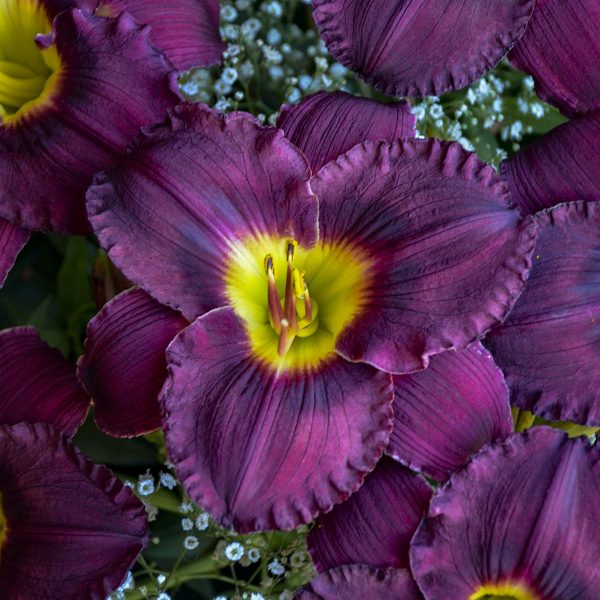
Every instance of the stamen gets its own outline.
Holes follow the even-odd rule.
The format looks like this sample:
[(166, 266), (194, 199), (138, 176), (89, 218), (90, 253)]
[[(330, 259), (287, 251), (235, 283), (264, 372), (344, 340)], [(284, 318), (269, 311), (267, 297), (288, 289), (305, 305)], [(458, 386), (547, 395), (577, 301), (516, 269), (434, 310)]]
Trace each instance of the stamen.
[(308, 287), (305, 287), (304, 295), (305, 313), (304, 320), (310, 323), (313, 319), (313, 310), (309, 292)]
[(295, 248), (297, 244), (295, 241), (288, 241), (286, 254), (287, 258), (287, 264), (286, 283), (284, 303), (284, 312), (285, 318), (289, 321), (290, 327), (294, 332), (298, 330), (297, 316), (296, 311), (296, 300), (294, 292), (293, 277), (293, 261)]
[(265, 258), (265, 266), (268, 278), (268, 304), (269, 316), (273, 324), (275, 331), (279, 333), (283, 316), (278, 291), (277, 289), (272, 255), (268, 254)]
[(281, 329), (279, 335), (278, 352), (279, 356), (284, 357), (289, 350), (295, 337), (294, 333), (290, 328), (290, 322), (286, 319), (281, 319)]

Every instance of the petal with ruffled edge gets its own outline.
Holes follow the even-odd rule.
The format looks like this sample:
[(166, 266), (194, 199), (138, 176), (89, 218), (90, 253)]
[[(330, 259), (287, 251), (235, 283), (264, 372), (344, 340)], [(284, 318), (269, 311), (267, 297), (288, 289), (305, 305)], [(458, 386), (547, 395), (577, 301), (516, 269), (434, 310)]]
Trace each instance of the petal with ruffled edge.
[(347, 500), (328, 513), (320, 516), (315, 526), (308, 535), (308, 548), (319, 573), (345, 564), (362, 564), (377, 567), (407, 568), (409, 564), (408, 550), (410, 541), (428, 506), (432, 491), (427, 483), (388, 457), (383, 457), (373, 472), (366, 476), (363, 486)]
[(513, 198), (524, 214), (532, 214), (562, 202), (580, 200), (595, 201), (600, 200), (600, 113), (594, 113), (577, 118), (558, 127), (518, 152), (509, 159), (501, 164), (501, 173), (507, 182)]
[(189, 496), (206, 509), (221, 523), (242, 532), (269, 529), (289, 529), (312, 520), (319, 512), (326, 511), (358, 489), (366, 473), (372, 470), (387, 444), (391, 427), (393, 390), (391, 377), (368, 366), (351, 364), (336, 356), (311, 371), (279, 371), (253, 357), (243, 323), (230, 308), (219, 308), (201, 317), (178, 335), (166, 351), (170, 374), (162, 393), (166, 442), (170, 457)]
[(394, 426), (387, 452), (410, 468), (435, 479), (442, 480), (466, 461), (469, 456), (487, 444), (508, 437), (513, 431), (513, 424), (508, 397), (508, 390), (502, 372), (494, 363), (490, 354), (477, 342), (464, 351), (451, 351), (432, 357), (429, 367), (424, 371), (408, 375), (395, 375)]
[(408, 570), (396, 569), (377, 569), (363, 565), (346, 565), (321, 574), (316, 577), (307, 585), (299, 590), (294, 598), (298, 600), (366, 600), (422, 600), (422, 597)]
[(463, 87), (481, 77), (488, 69), (492, 68), (523, 34), (534, 6), (533, 0), (451, 0), (444, 2), (428, 0), (372, 0), (366, 3), (362, 0), (313, 0), (314, 18), (323, 39), (333, 56), (385, 94), (395, 96), (419, 96), (436, 95)]
[(12, 425), (22, 422), (43, 422), (51, 424), (69, 435), (73, 434), (84, 421), (91, 400), (81, 386), (76, 376), (75, 369), (58, 350), (51, 348), (41, 340), (36, 330), (31, 327), (18, 327), (0, 332), (0, 425)]
[(124, 580), (127, 572), (148, 540), (147, 522), (143, 505), (108, 469), (91, 463), (63, 437), (46, 424), (29, 425), (20, 424), (12, 427), (0, 426), (0, 491), (6, 526), (0, 565), (0, 586), (4, 597), (13, 600), (30, 600), (35, 597), (50, 600), (102, 600)]
[(600, 109), (600, 34), (600, 4), (595, 0), (536, 0), (535, 9), (524, 35), (508, 56), (512, 65), (532, 75), (536, 82), (536, 92), (541, 98), (557, 107), (564, 113), (571, 116)]
[(522, 224), (517, 210), (511, 208), (507, 189), (492, 167), (485, 165), (458, 145), (431, 140), (404, 140), (393, 144), (366, 142), (325, 166), (310, 182), (319, 199), (321, 243), (347, 243), (364, 251), (372, 262), (363, 311), (340, 334), (335, 349), (350, 360), (366, 362), (389, 372), (406, 373), (427, 367), (429, 356), (447, 349), (465, 347), (505, 318), (523, 288), (535, 240), (536, 225), (529, 219)]
[(506, 584), (529, 591), (530, 595), (515, 596), (496, 592), (496, 596), (569, 600), (596, 600), (600, 576), (600, 563), (589, 558), (600, 555), (600, 515), (598, 501), (600, 490), (600, 449), (589, 445), (583, 438), (569, 440), (566, 434), (546, 427), (539, 427), (488, 448), (474, 457), (467, 467), (459, 471), (434, 495), (429, 512), (411, 543), (411, 569), (419, 586), (428, 600), (446, 600), (450, 598), (469, 598), (483, 587)]
[(167, 374), (165, 350), (174, 337), (188, 323), (179, 313), (160, 304), (140, 289), (131, 289), (119, 295), (107, 304), (88, 324), (85, 346), (86, 354), (79, 359), (78, 376), (93, 399), (95, 406), (95, 419), (99, 428), (107, 434), (118, 437), (131, 437), (152, 431), (160, 427), (161, 421), (158, 397)]
[(600, 204), (578, 202), (560, 205), (548, 212), (540, 212), (537, 217), (540, 233), (534, 254), (533, 266), (526, 289), (504, 324), (491, 332), (484, 342), (505, 374), (511, 393), (511, 402), (542, 417), (552, 421), (570, 421), (589, 426), (600, 426), (600, 271)]
[(3, 285), (9, 272), (13, 266), (18, 254), (28, 241), (30, 235), (29, 231), (8, 222), (0, 218), (0, 288)]
[(224, 270), (235, 243), (249, 238), (270, 235), (295, 238), (302, 246), (311, 246), (317, 238), (317, 202), (309, 187), (309, 167), (304, 156), (275, 128), (261, 127), (252, 116), (244, 113), (232, 113), (226, 117), (202, 105), (183, 104), (173, 111), (168, 123), (148, 134), (115, 172), (98, 176), (88, 193), (88, 206), (91, 222), (103, 246), (120, 269), (159, 301), (181, 311), (190, 320), (206, 311), (226, 304)]
[[(128, 14), (115, 19), (95, 18), (79, 10), (61, 12), (54, 21), (55, 43), (62, 65), (53, 94), (42, 104), (13, 123), (0, 126), (0, 217), (34, 230), (48, 229), (72, 233), (85, 233), (89, 231), (84, 202), (86, 188), (91, 183), (93, 174), (114, 164), (141, 127), (163, 119), (166, 109), (177, 103), (175, 73), (162, 54), (152, 47), (148, 38), (149, 30), (140, 28)], [(46, 36), (40, 43), (51, 44), (51, 36)]]
[(309, 96), (296, 105), (283, 105), (276, 125), (284, 130), (286, 137), (298, 147), (307, 157), (315, 174), (323, 166), (349, 150), (359, 142), (384, 140), (392, 143), (396, 139), (406, 137), (414, 137), (416, 118), (410, 111), (410, 104), (405, 101), (386, 104), (369, 99), (357, 97), (338, 91), (334, 92), (322, 92)]

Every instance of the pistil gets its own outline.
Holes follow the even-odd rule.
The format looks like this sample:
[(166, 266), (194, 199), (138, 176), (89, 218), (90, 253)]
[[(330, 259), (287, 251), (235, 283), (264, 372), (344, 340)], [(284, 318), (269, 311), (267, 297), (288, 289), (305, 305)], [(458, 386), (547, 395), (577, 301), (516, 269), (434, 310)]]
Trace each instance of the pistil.
[(281, 324), (283, 317), (278, 291), (277, 289), (272, 256), (270, 254), (265, 257), (265, 264), (268, 280), (268, 306), (270, 319), (276, 332), (279, 333), (281, 329)]

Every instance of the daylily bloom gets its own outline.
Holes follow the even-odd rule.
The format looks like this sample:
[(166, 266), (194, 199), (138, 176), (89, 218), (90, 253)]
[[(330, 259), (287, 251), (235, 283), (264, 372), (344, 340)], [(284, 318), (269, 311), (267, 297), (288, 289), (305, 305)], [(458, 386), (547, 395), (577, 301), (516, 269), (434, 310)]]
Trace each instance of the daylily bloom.
[(85, 599), (102, 600), (124, 580), (127, 572), (148, 540), (147, 522), (143, 505), (105, 468), (91, 463), (67, 439), (81, 423), (87, 411), (89, 399), (77, 381), (74, 368), (58, 352), (46, 346), (31, 327), (0, 331), (0, 585), (2, 596), (14, 600), (29, 600), (33, 598), (80, 600)]
[(538, 0), (526, 32), (508, 57), (514, 66), (532, 75), (536, 83), (536, 91), (541, 98), (558, 108), (573, 120), (560, 126), (520, 151), (501, 165), (501, 171), (506, 178), (514, 199), (525, 214), (533, 213), (561, 202), (580, 200), (600, 200), (600, 60), (600, 4), (595, 0), (579, 0), (575, 2), (566, 2), (559, 0)]
[(481, 77), (498, 62), (523, 34), (534, 7), (534, 0), (447, 0), (443, 2), (419, 0), (313, 0), (313, 15), (321, 36), (334, 57), (384, 94), (398, 96), (420, 96), (435, 95), (461, 88)]
[[(309, 549), (321, 574), (297, 596), (303, 600), (345, 598), (349, 600), (403, 598), (411, 600), (477, 600), (486, 599), (541, 600), (594, 600), (597, 596), (597, 581), (600, 576), (597, 491), (600, 484), (600, 450), (583, 438), (571, 440), (564, 433), (545, 427), (538, 427), (485, 448), (434, 493), (424, 520), (419, 525), (420, 515), (428, 494), (426, 482), (414, 478), (402, 467), (388, 460), (380, 464), (366, 479), (363, 487), (346, 502), (321, 518), (309, 535)], [(349, 549), (360, 564), (345, 564)], [(360, 527), (365, 543), (356, 543), (356, 527)], [(399, 546), (399, 535), (389, 535), (390, 531), (403, 531), (403, 543)], [(326, 566), (319, 561), (324, 556), (328, 557)], [(398, 569), (398, 562), (408, 566)]]
[(126, 13), (115, 19), (94, 17), (78, 9), (61, 12), (51, 21), (53, 3), (42, 0), (6, 0), (0, 3), (0, 193), (0, 218), (29, 229), (47, 229), (75, 233), (89, 232), (84, 203), (84, 193), (95, 172), (113, 165), (142, 126), (162, 120), (166, 109), (178, 101), (175, 73), (165, 57), (150, 44), (148, 28), (142, 28)]
[(13, 265), (18, 254), (29, 239), (29, 232), (0, 218), (0, 288), (3, 285), (9, 272)]
[(181, 312), (192, 324), (179, 334), (166, 351), (170, 374), (161, 396), (168, 452), (189, 495), (221, 522), (240, 530), (290, 528), (309, 520), (355, 491), (380, 457), (389, 440), (393, 391), (390, 373), (407, 373), (426, 367), (431, 356), (451, 347), (464, 347), (504, 319), (523, 288), (535, 236), (535, 224), (520, 219), (495, 171), (454, 144), (417, 140), (360, 143), (312, 176), (306, 157), (275, 128), (261, 127), (252, 116), (240, 113), (223, 116), (201, 105), (180, 105), (165, 125), (146, 132), (116, 170), (99, 175), (87, 194), (90, 219), (100, 241), (118, 267), (157, 300)]

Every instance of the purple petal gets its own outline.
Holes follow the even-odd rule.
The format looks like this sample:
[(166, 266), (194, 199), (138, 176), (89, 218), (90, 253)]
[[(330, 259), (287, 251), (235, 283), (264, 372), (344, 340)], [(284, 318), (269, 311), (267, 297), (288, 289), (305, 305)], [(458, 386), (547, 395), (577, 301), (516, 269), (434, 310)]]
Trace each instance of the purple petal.
[(531, 220), (521, 223), (518, 211), (511, 208), (506, 187), (494, 171), (457, 145), (430, 140), (405, 140), (391, 144), (366, 142), (324, 167), (310, 182), (319, 198), (321, 240), (326, 244), (343, 242), (364, 252), (372, 262), (364, 310), (338, 337), (336, 350), (351, 360), (366, 362), (389, 372), (406, 373), (427, 367), (429, 356), (447, 349), (465, 347), (505, 318), (523, 288), (535, 239), (535, 225)]
[(391, 427), (392, 382), (390, 376), (365, 365), (350, 364), (337, 356), (311, 371), (277, 371), (252, 355), (244, 327), (231, 308), (220, 308), (207, 314), (182, 331), (167, 350), (170, 375), (162, 394), (166, 440), (170, 457), (189, 496), (209, 511), (219, 522), (240, 532), (278, 528), (289, 529), (312, 520), (319, 512), (326, 511), (358, 489), (366, 473), (372, 470), (387, 444)]
[(95, 418), (99, 428), (107, 434), (118, 437), (131, 437), (152, 431), (160, 427), (161, 422), (158, 396), (167, 374), (165, 351), (167, 346), (175, 336), (188, 322), (178, 313), (158, 303), (141, 289), (131, 289), (117, 296), (110, 302), (89, 322), (87, 330), (86, 353), (80, 360), (78, 367), (78, 376), (94, 400), (95, 406)]
[(0, 288), (3, 285), (9, 272), (13, 266), (17, 256), (27, 242), (30, 235), (29, 231), (8, 222), (0, 218)]
[(104, 467), (92, 464), (64, 438), (47, 425), (40, 424), (32, 425), (20, 424), (13, 427), (0, 427), (0, 484), (2, 491), (2, 506), (6, 522), (0, 567), (0, 585), (3, 597), (12, 600), (29, 600), (36, 598), (47, 600), (102, 600), (122, 582), (137, 556), (147, 542), (148, 534), (144, 506)]
[(392, 569), (377, 569), (362, 565), (346, 565), (321, 574), (316, 577), (306, 586), (300, 590), (295, 597), (298, 600), (371, 600), (422, 600), (422, 597), (408, 570)]
[(124, 15), (117, 19), (98, 19), (78, 10), (61, 12), (54, 21), (56, 46), (63, 65), (63, 71), (53, 96), (38, 108), (9, 126), (0, 124), (0, 217), (32, 229), (49, 229), (73, 233), (85, 233), (89, 230), (84, 203), (85, 190), (91, 182), (93, 174), (114, 164), (141, 127), (162, 119), (167, 108), (176, 104), (174, 72), (162, 54), (153, 48), (148, 40), (149, 30), (140, 28), (130, 16)]
[(375, 567), (388, 567), (407, 568), (409, 564), (408, 550), (410, 541), (427, 508), (432, 492), (428, 484), (388, 457), (384, 457), (379, 462), (375, 470), (366, 477), (363, 486), (346, 501), (334, 507), (332, 511), (319, 517), (315, 526), (308, 535), (308, 546), (316, 568), (320, 572), (346, 564), (363, 564)]
[(457, 352), (451, 351), (432, 357), (429, 367), (424, 371), (408, 375), (395, 375), (394, 426), (387, 452), (409, 468), (441, 481), (466, 461), (469, 456), (488, 443), (508, 437), (513, 431), (513, 424), (508, 397), (508, 390), (501, 371), (496, 367), (491, 356), (478, 342), (465, 350)]
[(414, 137), (416, 118), (410, 111), (410, 104), (405, 101), (387, 104), (364, 98), (356, 97), (346, 93), (338, 92), (320, 92), (306, 98), (298, 104), (283, 106), (276, 125), (285, 131), (286, 137), (302, 150), (307, 157), (315, 174), (323, 166), (349, 150), (359, 142), (384, 140), (392, 143), (397, 138)]
[(600, 449), (589, 445), (583, 438), (569, 440), (566, 434), (546, 427), (537, 427), (486, 449), (476, 456), (468, 466), (452, 476), (447, 484), (436, 493), (431, 503), (428, 517), (423, 521), (411, 544), (411, 566), (413, 574), (427, 600), (447, 600), (451, 598), (468, 598), (484, 585), (512, 583), (528, 590), (533, 598), (569, 600), (592, 600), (597, 599), (600, 563), (589, 558), (600, 555), (600, 516), (598, 498), (600, 487)]
[(534, 11), (526, 31), (522, 38), (509, 55), (510, 62), (516, 67), (531, 74), (536, 82), (536, 92), (544, 100), (558, 107), (561, 111), (570, 116), (600, 109), (600, 62), (597, 58), (600, 54), (600, 4), (595, 0), (537, 0)]
[(40, 338), (36, 330), (31, 327), (18, 327), (0, 332), (0, 425), (12, 425), (22, 422), (41, 422), (48, 423), (71, 436), (83, 422), (87, 413), (90, 400), (77, 379), (74, 366), (69, 363), (58, 350), (49, 347)]
[(600, 112), (580, 117), (558, 127), (538, 140), (527, 146), (501, 165), (501, 172), (507, 182), (514, 200), (525, 214), (533, 214), (542, 209), (551, 207), (561, 202), (580, 200), (600, 200)]
[(323, 39), (334, 57), (385, 94), (396, 96), (419, 96), (436, 95), (463, 87), (481, 77), (488, 69), (492, 68), (523, 34), (534, 5), (533, 0), (481, 0), (433, 2), (429, 0), (374, 0), (367, 2), (360, 0), (313, 0), (314, 18)]
[(103, 246), (120, 269), (159, 301), (181, 311), (190, 320), (206, 311), (226, 303), (224, 269), (231, 253), (231, 245), (252, 236), (272, 235), (295, 238), (301, 245), (310, 246), (317, 238), (317, 204), (308, 184), (309, 168), (305, 158), (277, 129), (260, 127), (252, 116), (236, 112), (226, 117), (201, 105), (183, 104), (174, 111), (168, 124), (152, 131), (114, 173), (98, 177), (88, 193), (90, 220)]
[(550, 211), (539, 213), (537, 219), (540, 231), (534, 255), (533, 265), (526, 289), (504, 324), (490, 333), (485, 342), (505, 376), (511, 392), (511, 402), (542, 417), (552, 421), (573, 421), (582, 425), (600, 426), (600, 323), (598, 317), (600, 309), (600, 256), (598, 242), (600, 238), (600, 204), (578, 202), (560, 205)]

